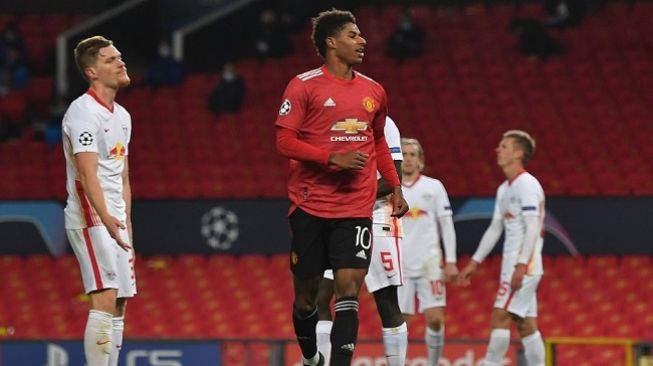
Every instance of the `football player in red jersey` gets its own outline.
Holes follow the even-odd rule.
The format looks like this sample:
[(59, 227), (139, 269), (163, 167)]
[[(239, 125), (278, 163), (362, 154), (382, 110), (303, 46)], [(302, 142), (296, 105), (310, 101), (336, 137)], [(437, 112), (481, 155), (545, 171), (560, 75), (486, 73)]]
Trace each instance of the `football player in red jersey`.
[(290, 168), (288, 183), (288, 193), (291, 204), (289, 216), (292, 236), (290, 259), (295, 291), (293, 321), (298, 342), (302, 351), (304, 366), (324, 365), (324, 357), (317, 351), (315, 327), (318, 319), (316, 297), (323, 270), (330, 268), (334, 269), (335, 317), (331, 335), (332, 347), (331, 365), (349, 365), (355, 348), (358, 328), (358, 295), (370, 262), (372, 240), (371, 217), (377, 189), (376, 170), (392, 188), (392, 216), (401, 217), (408, 209), (384, 134), (385, 119), (387, 114), (387, 96), (382, 86), (370, 78), (353, 70), (363, 59), (366, 43), (351, 12), (334, 9), (320, 13), (313, 21), (312, 39), (315, 47), (324, 61), (324, 66), (300, 74), (291, 80), (285, 90), (276, 123), (277, 147), (280, 154), (289, 158)]

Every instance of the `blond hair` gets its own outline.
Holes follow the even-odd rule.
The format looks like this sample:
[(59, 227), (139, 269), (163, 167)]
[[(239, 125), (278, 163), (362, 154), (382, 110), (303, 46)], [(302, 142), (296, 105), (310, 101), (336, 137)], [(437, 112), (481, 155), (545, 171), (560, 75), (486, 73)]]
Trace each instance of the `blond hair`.
[(535, 152), (536, 146), (535, 139), (531, 137), (531, 135), (524, 131), (515, 129), (516, 130), (512, 130), (506, 131), (503, 135), (504, 138), (512, 138), (515, 142), (518, 148), (520, 148), (523, 152), (523, 159), (522, 163), (526, 164), (525, 163), (529, 161)]
[(417, 149), (418, 157), (420, 164), (418, 167), (418, 170), (421, 171), (424, 169), (425, 164), (425, 160), (424, 151), (421, 144), (420, 143), (417, 139), (413, 138), (401, 138), (401, 145), (413, 145)]

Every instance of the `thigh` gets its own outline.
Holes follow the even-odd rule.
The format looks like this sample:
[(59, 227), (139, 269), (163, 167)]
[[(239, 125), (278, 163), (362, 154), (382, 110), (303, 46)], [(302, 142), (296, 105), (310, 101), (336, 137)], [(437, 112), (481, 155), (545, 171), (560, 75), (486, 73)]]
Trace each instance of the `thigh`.
[(507, 304), (506, 310), (510, 313), (516, 315), (521, 318), (530, 317), (537, 317), (537, 305), (536, 292), (541, 276), (525, 276), (522, 282), (522, 287), (513, 294), (511, 299)]
[(416, 307), (415, 303), (416, 295), (416, 278), (404, 278), (403, 285), (397, 288), (397, 292), (399, 305), (402, 313), (411, 315), (416, 313)]
[(324, 232), (325, 219), (320, 218), (309, 214), (299, 208), (297, 208), (289, 217), (290, 224), (292, 235), (290, 259), (290, 265), (292, 273), (298, 278), (306, 280), (315, 278), (323, 274), (324, 269), (328, 266), (326, 255), (326, 251), (323, 230)]
[(329, 260), (334, 270), (347, 268), (368, 269), (370, 263), (372, 251), (372, 242), (371, 219), (367, 218), (351, 218), (347, 219), (330, 219), (328, 225), (328, 234), (327, 243)]
[(383, 236), (375, 236), (373, 239), (373, 245), (370, 266), (365, 280), (367, 288), (370, 292), (374, 292), (389, 286), (402, 286), (402, 276), (400, 264), (399, 243), (399, 238)]
[[(117, 264), (118, 273), (117, 271), (119, 285), (117, 297), (120, 298), (127, 298), (135, 296), (137, 292), (136, 287), (136, 279), (134, 265), (135, 267), (135, 254), (133, 249), (126, 251), (120, 248), (117, 251), (116, 266)], [(127, 230), (121, 230), (121, 235), (123, 240), (131, 244)]]
[(118, 250), (122, 250), (108, 232), (104, 226), (97, 226), (88, 228), (67, 230), (67, 235), (79, 264), (85, 291), (87, 293), (104, 289), (119, 289), (119, 285), (118, 274), (120, 270), (118, 263)]

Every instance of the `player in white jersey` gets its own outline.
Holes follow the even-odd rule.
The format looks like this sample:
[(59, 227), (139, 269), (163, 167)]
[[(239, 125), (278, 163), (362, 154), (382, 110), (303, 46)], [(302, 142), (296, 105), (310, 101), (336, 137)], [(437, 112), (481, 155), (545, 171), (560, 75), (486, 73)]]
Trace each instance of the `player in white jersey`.
[(125, 109), (114, 101), (118, 89), (129, 85), (130, 79), (120, 53), (110, 41), (99, 35), (80, 41), (75, 49), (75, 60), (80, 71), (89, 84), (89, 90), (71, 103), (64, 116), (62, 126), (64, 152), (66, 161), (68, 198), (65, 210), (65, 222), (68, 238), (79, 262), (85, 291), (89, 294), (91, 306), (84, 335), (84, 348), (88, 366), (116, 366), (122, 342), (126, 299), (136, 294), (132, 245), (131, 208), (131, 191), (128, 173), (128, 148), (131, 132), (131, 117)]
[(469, 285), (471, 277), (478, 266), (491, 251), (504, 231), (505, 235), (500, 281), (492, 315), (492, 329), (484, 363), (485, 366), (503, 365), (503, 359), (509, 346), (511, 321), (515, 323), (524, 347), (526, 359), (529, 366), (543, 366), (545, 362), (544, 344), (536, 323), (537, 313), (536, 290), (543, 274), (542, 257), (544, 209), (545, 199), (544, 191), (537, 179), (526, 171), (524, 167), (535, 151), (535, 142), (528, 133), (518, 130), (506, 131), (496, 150), (498, 164), (502, 169), (507, 179), (498, 187), (493, 217), (490, 225), (484, 234), (471, 260), (461, 272), (458, 279), (460, 285), (464, 286)]
[[(402, 164), (403, 190), (410, 209), (405, 216), (404, 225), (405, 233), (401, 247), (404, 284), (398, 291), (400, 308), (407, 318), (416, 312), (423, 313), (427, 324), (425, 335), (425, 341), (428, 352), (428, 366), (438, 366), (444, 342), (444, 308), (446, 304), (446, 296), (445, 283), (455, 279), (458, 274), (456, 263), (456, 238), (452, 216), (451, 204), (444, 186), (439, 180), (422, 175), (421, 172), (424, 168), (424, 152), (419, 140), (404, 138), (401, 140), (404, 160)], [(443, 261), (440, 245), (440, 237), (445, 248), (445, 260)], [(415, 298), (419, 299), (419, 309), (416, 309)]]
[[(408, 342), (408, 331), (399, 306), (397, 296), (397, 288), (402, 285), (403, 278), (401, 266), (400, 243), (403, 236), (403, 231), (401, 219), (391, 216), (392, 206), (387, 197), (393, 191), (377, 173), (378, 182), (377, 199), (375, 203), (373, 214), (373, 244), (370, 265), (365, 280), (368, 291), (373, 293), (382, 324), (382, 332), (386, 358), (387, 366), (403, 366), (405, 362)], [(326, 270), (318, 295), (318, 313), (319, 319), (316, 329), (318, 349), (326, 358), (325, 365), (329, 365), (330, 346), (330, 335), (332, 324), (330, 306), (330, 302), (333, 295), (333, 274), (331, 270)], [(402, 154), (400, 133), (395, 123), (391, 118), (387, 116), (384, 132), (397, 171), (401, 180), (401, 162), (403, 158)]]

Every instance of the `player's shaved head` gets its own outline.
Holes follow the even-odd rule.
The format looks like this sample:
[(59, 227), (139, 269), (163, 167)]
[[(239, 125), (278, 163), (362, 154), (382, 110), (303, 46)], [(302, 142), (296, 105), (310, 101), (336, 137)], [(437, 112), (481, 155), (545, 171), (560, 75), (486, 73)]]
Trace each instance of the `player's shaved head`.
[(524, 164), (529, 161), (535, 152), (536, 144), (535, 140), (527, 132), (520, 130), (508, 130), (503, 135), (504, 138), (512, 138), (514, 142), (516, 147), (523, 151), (523, 159), (522, 163)]
[(320, 56), (324, 58), (326, 55), (326, 38), (335, 36), (347, 23), (356, 23), (356, 20), (352, 12), (335, 9), (330, 9), (332, 10), (320, 12), (317, 17), (312, 18), (313, 29), (311, 37), (315, 48)]
[(95, 36), (81, 40), (76, 46), (74, 51), (75, 61), (78, 69), (84, 78), (88, 81), (88, 77), (85, 73), (85, 69), (92, 66), (96, 63), (98, 54), (100, 49), (109, 46), (113, 45), (113, 42), (102, 36)]

